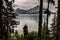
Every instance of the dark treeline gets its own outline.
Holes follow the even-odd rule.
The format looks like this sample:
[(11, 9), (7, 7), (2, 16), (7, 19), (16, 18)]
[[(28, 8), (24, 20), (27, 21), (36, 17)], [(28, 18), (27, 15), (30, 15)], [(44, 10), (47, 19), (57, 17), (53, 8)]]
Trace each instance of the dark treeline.
[[(54, 38), (53, 36), (54, 40), (60, 40), (60, 31), (59, 33), (60, 29), (60, 25), (59, 27), (60, 23), (59, 24), (60, 20), (60, 15), (59, 17), (60, 13), (60, 0), (58, 0), (58, 4), (56, 5), (58, 5), (57, 10), (58, 8), (57, 12), (57, 16), (56, 21), (55, 20), (52, 26), (54, 31), (53, 30), (54, 34)], [(46, 34), (46, 40), (49, 40), (48, 35), (49, 34), (48, 31), (48, 20), (49, 22), (48, 18), (50, 13), (49, 12), (49, 5), (51, 2), (54, 6), (55, 5), (55, 1), (53, 0), (47, 0), (48, 2), (47, 9), (45, 13), (47, 13), (47, 21)], [(39, 25), (40, 25), (39, 28), (40, 31), (37, 33), (41, 35), (38, 37), (40, 37), (40, 40), (42, 40), (41, 37), (42, 37), (41, 34), (41, 28), (42, 30), (41, 26), (42, 27), (41, 23), (42, 23), (41, 19), (42, 21), (42, 14), (41, 16), (42, 12), (43, 4), (43, 0), (40, 0), (40, 15), (39, 20), (40, 18)], [(55, 15), (56, 15), (56, 14), (55, 13)], [(56, 23), (56, 24), (55, 25), (55, 23)], [(54, 26), (53, 27), (53, 25), (54, 25)], [(39, 32), (40, 32), (40, 33), (39, 33)]]
[(12, 5), (14, 2), (14, 0), (8, 1), (10, 0), (0, 0), (0, 40), (10, 40), (11, 38), (10, 39), (11, 35), (11, 32), (13, 34), (14, 33), (14, 29), (12, 28), (16, 27), (17, 23), (18, 25), (17, 21), (14, 20), (12, 20), (16, 18), (16, 14), (12, 11), (14, 11)]

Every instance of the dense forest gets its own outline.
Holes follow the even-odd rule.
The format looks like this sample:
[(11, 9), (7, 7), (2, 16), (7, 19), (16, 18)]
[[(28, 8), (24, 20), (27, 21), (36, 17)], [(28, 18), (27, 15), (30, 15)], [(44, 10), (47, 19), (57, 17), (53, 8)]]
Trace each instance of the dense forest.
[[(46, 16), (46, 20), (45, 17), (43, 20), (42, 14), (43, 4), (43, 0), (38, 0), (39, 4), (40, 2), (39, 9), (39, 24), (38, 31), (36, 31), (28, 32), (28, 26), (26, 25), (24, 25), (23, 30), (23, 34), (19, 35), (18, 31), (13, 29), (18, 26), (16, 25), (19, 25), (19, 21), (15, 20), (17, 18), (15, 17), (19, 15), (14, 12), (13, 3), (16, 1), (14, 0), (0, 0), (0, 40), (60, 40), (60, 0), (58, 0), (57, 4), (58, 6), (57, 8), (56, 6), (57, 12), (58, 13), (50, 13), (49, 8), (50, 6), (48, 5), (52, 4), (54, 6), (55, 5), (55, 1), (53, 0), (47, 0), (47, 4), (48, 2), (47, 7), (47, 8), (45, 12), (43, 13), (46, 14), (47, 18)], [(52, 23), (50, 29), (49, 28), (48, 23), (49, 25), (49, 20), (50, 14), (54, 15), (53, 20), (52, 18)]]

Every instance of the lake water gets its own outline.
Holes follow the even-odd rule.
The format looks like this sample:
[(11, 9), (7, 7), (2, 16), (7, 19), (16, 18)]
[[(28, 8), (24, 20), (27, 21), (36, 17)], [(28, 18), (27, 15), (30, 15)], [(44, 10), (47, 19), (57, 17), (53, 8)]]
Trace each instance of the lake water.
[[(25, 24), (28, 26), (28, 30), (31, 31), (38, 31), (39, 24), (38, 26), (39, 22), (39, 14), (18, 14), (17, 18), (19, 18), (15, 20), (18, 20), (20, 24), (16, 26), (18, 27), (14, 29), (16, 29), (20, 32), (18, 33), (22, 33), (23, 32), (23, 28)], [(49, 19), (49, 25), (51, 22), (51, 20), (53, 16), (52, 15)], [(46, 18), (46, 15), (43, 15), (43, 18)]]
[(24, 25), (26, 24), (28, 27), (29, 32), (30, 31), (34, 31), (32, 30), (37, 31), (38, 30), (38, 26), (39, 18), (39, 14), (20, 14), (16, 17), (19, 19), (16, 20), (18, 20), (20, 24), (18, 25), (16, 29), (19, 30), (23, 30)]

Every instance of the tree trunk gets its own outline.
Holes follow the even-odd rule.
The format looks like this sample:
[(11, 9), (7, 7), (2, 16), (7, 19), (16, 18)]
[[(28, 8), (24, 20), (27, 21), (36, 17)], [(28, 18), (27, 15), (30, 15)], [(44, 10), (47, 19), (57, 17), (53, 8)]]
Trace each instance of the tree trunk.
[(47, 12), (47, 22), (46, 33), (46, 40), (48, 40), (48, 23), (49, 11), (49, 0), (48, 1)]
[(57, 25), (56, 36), (56, 40), (60, 40), (60, 0), (58, 0), (58, 6), (57, 17)]
[(40, 0), (40, 6), (39, 17), (39, 23), (38, 34), (38, 40), (43, 40), (41, 38), (41, 34), (42, 22), (42, 12), (43, 4), (43, 0)]
[(2, 36), (3, 38), (2, 33), (2, 12), (3, 2), (4, 1), (0, 0), (0, 39), (2, 40)]

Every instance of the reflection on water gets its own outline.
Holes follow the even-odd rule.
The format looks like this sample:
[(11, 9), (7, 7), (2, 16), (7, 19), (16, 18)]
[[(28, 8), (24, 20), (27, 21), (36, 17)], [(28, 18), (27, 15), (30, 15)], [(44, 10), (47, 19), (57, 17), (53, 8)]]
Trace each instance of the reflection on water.
[(28, 27), (29, 32), (31, 30), (36, 30), (37, 32), (38, 28), (39, 16), (39, 14), (20, 14), (16, 17), (19, 19), (16, 20), (19, 20), (20, 24), (18, 25), (17, 30), (23, 30), (24, 25), (26, 24)]

